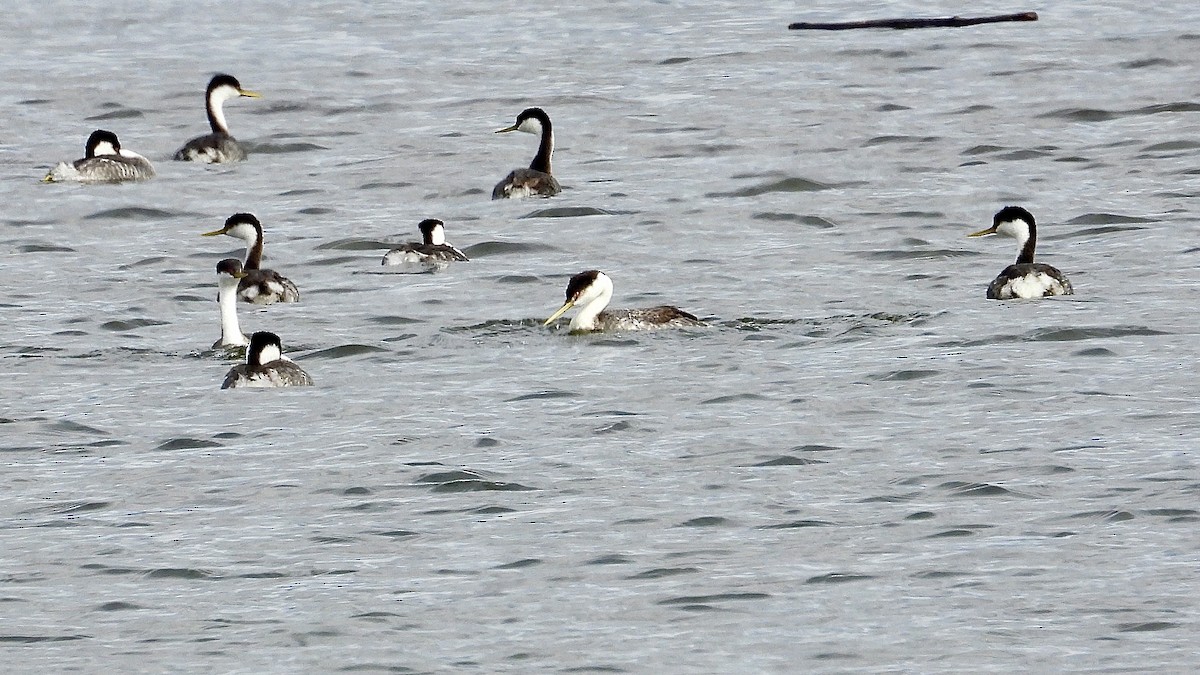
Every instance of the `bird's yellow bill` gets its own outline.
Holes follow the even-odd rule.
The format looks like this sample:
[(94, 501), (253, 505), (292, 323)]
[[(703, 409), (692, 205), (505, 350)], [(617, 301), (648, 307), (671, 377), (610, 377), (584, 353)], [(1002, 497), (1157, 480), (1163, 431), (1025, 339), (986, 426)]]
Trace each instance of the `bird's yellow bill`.
[(243, 271), (235, 273), (231, 273), (232, 278), (240, 279), (245, 277), (248, 276), (248, 272)]
[(968, 237), (979, 237), (991, 235), (996, 234), (996, 228), (997, 227), (993, 226), (986, 229), (976, 232), (969, 234)]
[(55, 182), (53, 175), (53, 172), (49, 172), (40, 182), (46, 183), (50, 183)]
[(224, 228), (212, 231), (203, 233), (199, 236), (215, 236), (225, 234), (227, 230)]
[(567, 301), (564, 305), (550, 316), (543, 324), (544, 327), (549, 325), (558, 319), (574, 306), (574, 301)]
[(504, 133), (516, 131), (518, 130), (518, 125), (514, 124), (514, 125), (495, 131), (495, 133)]
[(239, 90), (239, 95), (245, 97), (262, 98), (261, 94), (257, 92), (249, 90)]

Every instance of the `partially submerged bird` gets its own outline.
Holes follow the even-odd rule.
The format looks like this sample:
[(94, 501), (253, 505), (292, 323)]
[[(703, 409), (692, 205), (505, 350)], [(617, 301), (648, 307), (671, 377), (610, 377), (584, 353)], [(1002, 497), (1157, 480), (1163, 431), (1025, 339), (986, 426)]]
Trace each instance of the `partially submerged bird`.
[(460, 250), (446, 242), (444, 223), (437, 219), (425, 219), (419, 223), (418, 227), (423, 237), (423, 242), (411, 242), (391, 250), (385, 254), (382, 260), (382, 265), (420, 265), (434, 269), (442, 269), (448, 266), (450, 262), (460, 261), (465, 262), (470, 260)]
[(226, 235), (244, 240), (247, 246), (246, 258), (243, 267), (246, 274), (239, 283), (238, 298), (243, 301), (258, 304), (272, 304), (278, 302), (297, 302), (300, 297), (298, 289), (294, 283), (273, 270), (260, 268), (265, 244), (262, 225), (254, 215), (247, 213), (238, 213), (229, 217), (221, 229), (203, 233), (202, 236)]
[(135, 152), (122, 148), (117, 136), (112, 132), (104, 130), (96, 130), (91, 133), (85, 145), (85, 156), (71, 163), (61, 162), (45, 176), (44, 182), (74, 181), (88, 183), (110, 183), (148, 179), (156, 175), (153, 167), (145, 157)]
[(1022, 207), (1006, 206), (994, 215), (992, 227), (967, 235), (974, 238), (999, 234), (1017, 239), (1019, 252), (1015, 263), (1005, 268), (987, 288), (987, 299), (1038, 298), (1048, 296), (1073, 294), (1072, 284), (1059, 270), (1049, 265), (1033, 262), (1036, 243), (1036, 225), (1033, 215)]
[(216, 267), (218, 279), (218, 301), (220, 314), (221, 336), (213, 345), (213, 349), (224, 349), (234, 347), (244, 347), (250, 342), (240, 329), (236, 306), (239, 281), (246, 276), (241, 262), (233, 258), (220, 260)]
[(206, 90), (206, 112), (212, 133), (190, 140), (174, 154), (174, 159), (181, 161), (194, 161), (206, 163), (220, 163), (246, 160), (247, 152), (229, 132), (223, 110), (223, 103), (231, 98), (242, 97), (258, 98), (262, 96), (256, 92), (243, 89), (237, 79), (228, 74), (218, 74), (211, 79)]
[(569, 331), (626, 331), (668, 328), (699, 327), (708, 325), (691, 314), (673, 306), (660, 306), (651, 308), (606, 310), (613, 293), (613, 285), (608, 276), (596, 269), (575, 274), (568, 283), (565, 304), (546, 320), (543, 325), (548, 326), (573, 307), (579, 307), (579, 311), (570, 322)]
[(258, 387), (263, 388), (313, 385), (313, 380), (304, 370), (282, 354), (280, 338), (274, 333), (263, 331), (253, 333), (246, 351), (247, 362), (233, 367), (227, 374), (221, 388)]
[(551, 174), (551, 158), (553, 150), (554, 140), (550, 117), (540, 108), (533, 107), (523, 110), (517, 117), (515, 125), (496, 131), (497, 134), (518, 131), (539, 135), (540, 141), (538, 151), (528, 168), (519, 168), (514, 170), (503, 180), (494, 187), (492, 199), (516, 198), (531, 196), (552, 196), (562, 192), (558, 182)]

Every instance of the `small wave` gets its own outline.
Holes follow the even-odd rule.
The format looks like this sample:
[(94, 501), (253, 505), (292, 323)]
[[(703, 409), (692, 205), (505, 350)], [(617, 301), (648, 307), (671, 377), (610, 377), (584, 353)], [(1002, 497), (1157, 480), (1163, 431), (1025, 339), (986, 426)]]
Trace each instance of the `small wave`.
[(614, 215), (615, 212), (595, 207), (552, 207), (533, 211), (519, 218), (524, 219), (543, 218), (576, 217), (602, 215)]
[(1063, 328), (1046, 328), (1034, 330), (1025, 334), (1024, 339), (1031, 341), (1076, 341), (1103, 338), (1114, 338), (1132, 336), (1145, 336), (1166, 335), (1170, 333), (1141, 326), (1122, 326), (1120, 327)]
[(547, 244), (532, 242), (484, 241), (468, 246), (462, 250), (470, 257), (484, 257), (496, 255), (522, 254), (537, 251), (558, 251), (556, 247)]
[(516, 483), (489, 480), (482, 474), (468, 470), (454, 470), (423, 475), (416, 480), (420, 484), (432, 486), (434, 492), (508, 491), (530, 491), (536, 489)]
[(1068, 220), (1066, 224), (1077, 225), (1100, 225), (1117, 224), (1140, 223), (1151, 223), (1156, 221), (1148, 218), (1107, 213), (1088, 213)]
[(830, 221), (818, 216), (779, 212), (760, 212), (752, 215), (753, 219), (778, 222), (793, 222), (823, 229), (829, 229), (836, 228), (837, 225)]
[(176, 218), (197, 218), (202, 219), (207, 217), (202, 214), (163, 210), (149, 207), (122, 207), (113, 209), (107, 209), (83, 216), (83, 220), (108, 219), (126, 219), (151, 221), (158, 221)]
[(387, 249), (393, 248), (396, 245), (376, 239), (347, 238), (324, 243), (316, 246), (314, 250), (336, 250), (357, 251)]
[(248, 149), (255, 154), (282, 154), (302, 152), (317, 150), (328, 150), (328, 147), (306, 142), (280, 143), (273, 143), (267, 142), (250, 145)]
[(760, 184), (729, 192), (718, 192), (706, 193), (706, 197), (714, 198), (735, 197), (751, 197), (774, 192), (809, 192), (830, 189), (832, 186), (801, 177), (789, 177)]
[(221, 444), (215, 441), (185, 437), (181, 437), (165, 441), (155, 448), (155, 450), (164, 451), (222, 447)]
[(118, 332), (133, 330), (139, 328), (149, 326), (166, 325), (168, 322), (151, 319), (132, 319), (128, 320), (117, 320), (105, 322), (99, 326), (103, 329)]
[(296, 360), (328, 360), (389, 351), (387, 349), (371, 345), (357, 344), (348, 344), (329, 348), (296, 357)]
[(130, 109), (121, 109), (84, 118), (87, 121), (100, 121), (118, 119), (123, 119), (140, 118), (145, 115), (141, 111)]

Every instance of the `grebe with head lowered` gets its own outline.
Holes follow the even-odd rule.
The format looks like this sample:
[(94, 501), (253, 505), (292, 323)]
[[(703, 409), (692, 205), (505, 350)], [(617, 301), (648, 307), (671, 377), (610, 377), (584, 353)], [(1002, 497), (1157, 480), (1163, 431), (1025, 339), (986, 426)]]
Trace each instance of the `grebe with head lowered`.
[(539, 149), (529, 167), (516, 169), (493, 188), (492, 199), (516, 198), (531, 196), (552, 196), (562, 192), (558, 182), (551, 174), (551, 158), (553, 150), (554, 140), (550, 117), (540, 108), (527, 108), (519, 114), (514, 125), (497, 131), (496, 133), (519, 131), (540, 136)]
[(224, 349), (234, 347), (244, 347), (250, 342), (240, 329), (236, 306), (239, 281), (245, 276), (241, 262), (233, 257), (219, 262), (216, 267), (218, 279), (218, 299), (221, 329), (221, 337), (213, 345), (213, 349)]
[(443, 269), (451, 262), (460, 261), (465, 262), (470, 260), (460, 250), (446, 242), (444, 223), (437, 219), (425, 219), (419, 223), (418, 228), (423, 237), (423, 242), (411, 242), (391, 250), (382, 259), (382, 265), (421, 265), (436, 269)]
[(149, 179), (155, 175), (153, 167), (145, 157), (135, 152), (122, 148), (117, 136), (112, 132), (104, 130), (95, 130), (87, 139), (84, 157), (71, 163), (61, 162), (42, 179), (46, 182), (74, 181), (89, 183), (110, 183)]
[(1033, 262), (1036, 243), (1036, 226), (1034, 217), (1027, 209), (1015, 206), (1006, 206), (994, 215), (992, 227), (967, 235), (977, 237), (998, 234), (1015, 238), (1018, 242), (1019, 253), (1015, 263), (1005, 268), (988, 287), (986, 297), (990, 299), (1038, 298), (1048, 296), (1073, 294), (1072, 284), (1059, 270), (1049, 265)]
[(247, 155), (245, 150), (229, 132), (222, 106), (226, 100), (238, 97), (262, 97), (256, 92), (243, 89), (237, 79), (227, 74), (218, 74), (211, 79), (206, 90), (206, 112), (212, 133), (192, 139), (176, 152), (173, 159), (181, 161), (194, 161), (206, 163), (219, 163), (245, 160)]
[(222, 385), (221, 389), (248, 387), (256, 387), (263, 388), (313, 385), (313, 380), (303, 369), (282, 354), (280, 338), (274, 333), (264, 331), (254, 332), (246, 351), (247, 363), (231, 367)]
[(607, 275), (597, 270), (591, 270), (574, 275), (567, 284), (565, 304), (545, 321), (543, 325), (548, 326), (572, 308), (578, 306), (579, 310), (570, 323), (569, 331), (626, 331), (668, 328), (701, 327), (708, 325), (693, 315), (673, 306), (662, 306), (640, 309), (605, 310), (613, 295), (613, 284)]
[(262, 225), (254, 215), (247, 213), (238, 213), (229, 217), (221, 229), (204, 233), (200, 236), (215, 236), (224, 234), (245, 241), (247, 246), (246, 258), (243, 267), (246, 274), (239, 283), (238, 298), (245, 302), (260, 304), (272, 304), (278, 302), (295, 302), (299, 300), (299, 291), (294, 283), (273, 270), (261, 268), (264, 246), (264, 238)]

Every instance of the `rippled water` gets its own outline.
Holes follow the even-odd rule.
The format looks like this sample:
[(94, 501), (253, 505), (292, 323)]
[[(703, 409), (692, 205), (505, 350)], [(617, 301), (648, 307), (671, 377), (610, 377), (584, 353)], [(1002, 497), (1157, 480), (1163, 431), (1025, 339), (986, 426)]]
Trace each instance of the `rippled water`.
[[(378, 672), (1184, 671), (1195, 665), (1200, 413), (1195, 400), (1196, 196), (1200, 188), (1200, 37), (1191, 3), (1059, 2), (1036, 23), (935, 31), (787, 32), (789, 21), (957, 13), (928, 3), (828, 3), (815, 11), (724, 2), (498, 7), (493, 3), (336, 3), (320, 9), (265, 3), (162, 3), (95, 10), (57, 1), (10, 8), (6, 19), (0, 169), (4, 389), (0, 654), (9, 671)], [(245, 330), (274, 329), (319, 386), (307, 390), (219, 391), (228, 362), (205, 350), (217, 336), (214, 265), (240, 244), (198, 237), (236, 211), (254, 211), (267, 227), (267, 261), (300, 285), (302, 303), (240, 310)], [(711, 321), (710, 330), (580, 337), (541, 328), (573, 272), (600, 267), (615, 280), (619, 306), (674, 303)], [(1028, 206), (1041, 222), (1040, 258), (1069, 274), (1078, 295), (1039, 302), (986, 302), (985, 285), (1015, 254), (1011, 240), (966, 240), (1007, 202)], [(200, 90), (214, 71), (229, 71), (266, 98), (228, 103), (231, 129), (254, 153), (245, 165), (213, 168), (167, 161), (181, 142), (204, 131)], [(489, 202), (492, 184), (534, 154), (535, 138), (492, 134), (528, 105), (543, 105), (556, 121), (561, 196), (548, 201)], [(78, 186), (37, 183), (53, 163), (78, 157), (89, 131), (102, 126), (157, 163), (158, 178), (140, 185)], [(446, 220), (449, 239), (474, 259), (438, 274), (386, 274), (378, 258), (428, 216)]]

